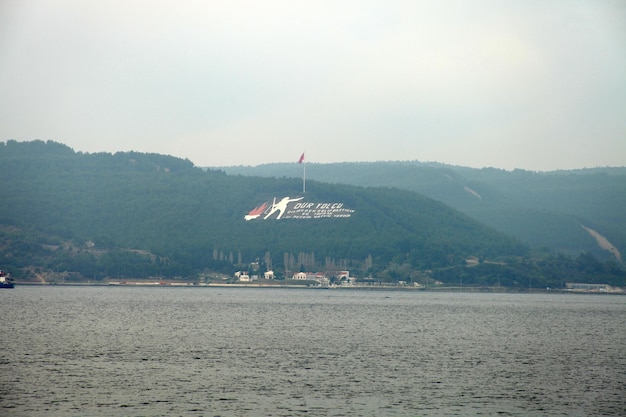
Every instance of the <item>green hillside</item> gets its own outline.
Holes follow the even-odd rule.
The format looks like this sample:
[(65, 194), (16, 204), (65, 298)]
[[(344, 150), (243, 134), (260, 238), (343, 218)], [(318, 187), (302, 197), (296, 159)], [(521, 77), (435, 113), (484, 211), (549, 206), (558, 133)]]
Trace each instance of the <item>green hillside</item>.
[[(296, 178), (269, 178), (228, 175), (221, 171), (199, 169), (189, 161), (162, 155), (131, 152), (83, 154), (57, 143), (37, 141), (24, 143), (9, 141), (0, 147), (0, 179), (4, 196), (0, 211), (0, 265), (22, 279), (61, 277), (65, 280), (159, 277), (173, 279), (232, 274), (253, 267), (261, 271), (272, 269), (281, 278), (299, 270), (349, 269), (352, 276), (383, 281), (456, 282), (461, 278), (465, 284), (494, 285), (496, 278), (501, 285), (524, 286), (530, 273), (537, 284), (561, 285), (563, 272), (586, 279), (585, 268), (590, 282), (622, 283), (625, 274), (615, 265), (599, 263), (595, 258), (559, 259), (564, 268), (557, 274), (551, 270), (556, 261), (530, 258), (526, 246), (441, 203), (413, 192), (383, 187), (361, 187), (310, 181), (303, 196), (301, 180)], [(257, 218), (245, 220), (256, 207), (286, 196), (314, 204), (335, 204), (346, 208), (350, 215), (342, 218)]]
[[(307, 177), (326, 182), (360, 185), (389, 186), (418, 192), (448, 205), (495, 229), (515, 237), (529, 246), (536, 248), (546, 248), (554, 252), (576, 255), (589, 251), (599, 258), (617, 260), (613, 253), (602, 248), (587, 229), (592, 229), (607, 239), (621, 254), (626, 253), (626, 196), (626, 168), (604, 168), (549, 172), (533, 172), (521, 170), (507, 171), (492, 168), (478, 169), (412, 161), (414, 162), (392, 162), (307, 164)], [(300, 172), (290, 164), (269, 164), (253, 167), (235, 167), (223, 168), (227, 173), (264, 176), (299, 176)]]

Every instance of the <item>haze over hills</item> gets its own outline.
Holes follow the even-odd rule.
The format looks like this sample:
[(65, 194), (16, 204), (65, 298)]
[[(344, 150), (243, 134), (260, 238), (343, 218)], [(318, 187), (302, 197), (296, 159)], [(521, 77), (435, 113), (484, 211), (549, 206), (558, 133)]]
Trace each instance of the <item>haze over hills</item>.
[[(603, 259), (614, 259), (621, 262), (626, 251), (626, 194), (626, 168), (600, 168), (545, 172), (537, 172), (521, 170), (508, 171), (490, 168), (478, 169), (435, 163), (424, 163), (416, 161), (380, 162), (317, 164), (307, 164), (305, 177), (325, 182), (375, 186), (390, 186), (417, 192), (444, 203), (496, 229), (513, 236), (534, 248), (546, 248), (553, 251), (571, 254), (590, 252)], [(281, 177), (286, 176), (302, 176), (302, 169), (292, 164), (283, 163), (221, 168), (227, 173), (234, 174)]]
[[(356, 278), (395, 282), (399, 281), (455, 283), (527, 287), (530, 278), (537, 285), (560, 287), (566, 278), (619, 285), (626, 283), (626, 274), (616, 263), (602, 263), (589, 254), (575, 258), (532, 254), (525, 245), (437, 201), (414, 192), (386, 187), (368, 187), (307, 181), (307, 193), (302, 193), (302, 181), (297, 178), (269, 178), (228, 175), (222, 171), (200, 169), (188, 161), (164, 155), (131, 152), (83, 154), (56, 142), (8, 142), (0, 146), (1, 178), (5, 197), (0, 208), (0, 265), (25, 279), (95, 280), (156, 277), (195, 279), (254, 268), (259, 274), (271, 268), (279, 278), (289, 278), (294, 272), (348, 269)], [(293, 200), (280, 208), (284, 198)]]

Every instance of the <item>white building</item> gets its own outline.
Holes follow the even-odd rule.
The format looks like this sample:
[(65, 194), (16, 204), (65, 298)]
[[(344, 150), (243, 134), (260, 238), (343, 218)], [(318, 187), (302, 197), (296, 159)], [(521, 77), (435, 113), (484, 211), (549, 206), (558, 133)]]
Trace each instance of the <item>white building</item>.
[(323, 272), (319, 272), (314, 273), (312, 272), (298, 272), (292, 276), (292, 280), (300, 280), (317, 281), (320, 285), (327, 286), (330, 281)]
[(307, 273), (305, 272), (299, 272), (295, 274), (292, 277), (293, 280), (307, 280)]
[(237, 279), (242, 282), (248, 282), (250, 281), (250, 277), (247, 272), (237, 271), (234, 275), (236, 279)]

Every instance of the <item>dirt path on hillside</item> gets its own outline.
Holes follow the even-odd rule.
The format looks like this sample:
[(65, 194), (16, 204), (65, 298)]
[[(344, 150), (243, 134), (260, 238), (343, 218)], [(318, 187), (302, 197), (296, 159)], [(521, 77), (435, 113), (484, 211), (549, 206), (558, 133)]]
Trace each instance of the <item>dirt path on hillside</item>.
[(621, 264), (622, 262), (621, 255), (617, 248), (610, 243), (606, 238), (596, 231), (583, 225), (580, 225), (593, 237), (594, 237), (598, 244), (601, 248), (608, 251), (612, 253)]
[(26, 269), (36, 278), (39, 283), (43, 284), (47, 284), (45, 277), (40, 273), (36, 272), (34, 267), (30, 267)]

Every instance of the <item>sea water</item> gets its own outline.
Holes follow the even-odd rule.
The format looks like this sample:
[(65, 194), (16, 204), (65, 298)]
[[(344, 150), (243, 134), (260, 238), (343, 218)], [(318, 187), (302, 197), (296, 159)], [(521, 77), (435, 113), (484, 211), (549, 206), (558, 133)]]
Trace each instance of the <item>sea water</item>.
[(0, 292), (0, 416), (295, 416), (611, 416), (626, 415), (626, 296), (547, 294), (440, 293), (411, 291), (209, 288), (22, 286)]

